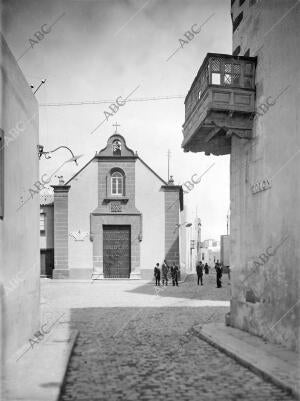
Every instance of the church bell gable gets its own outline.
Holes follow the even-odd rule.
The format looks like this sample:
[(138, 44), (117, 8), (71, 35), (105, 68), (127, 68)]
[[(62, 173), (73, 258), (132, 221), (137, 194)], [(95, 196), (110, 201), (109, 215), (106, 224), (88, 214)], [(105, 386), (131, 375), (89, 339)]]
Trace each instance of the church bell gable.
[(112, 157), (116, 158), (120, 157), (124, 157), (129, 158), (127, 157), (135, 158), (136, 156), (134, 152), (134, 151), (127, 147), (126, 142), (123, 136), (119, 134), (114, 134), (108, 139), (106, 147), (98, 152), (97, 156), (102, 157)]

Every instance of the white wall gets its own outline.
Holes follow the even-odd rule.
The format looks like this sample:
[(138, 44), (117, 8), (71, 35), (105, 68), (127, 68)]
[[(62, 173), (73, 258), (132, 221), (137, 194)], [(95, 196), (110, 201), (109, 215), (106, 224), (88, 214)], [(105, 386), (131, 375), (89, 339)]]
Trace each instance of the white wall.
[[(93, 161), (70, 182), (71, 187), (69, 191), (68, 210), (68, 223), (69, 233), (78, 231), (90, 233), (90, 213), (98, 206), (98, 163)], [(68, 256), (69, 260), (69, 269), (93, 269), (93, 245), (88, 234), (83, 241), (76, 241), (69, 235), (69, 252)]]
[(13, 353), (25, 343), (39, 327), (39, 287), (40, 277), (39, 224), (39, 195), (37, 194), (32, 198), (21, 208), (17, 210), (20, 205), (20, 196), (24, 194), (30, 196), (28, 191), (39, 178), (39, 161), (37, 152), (38, 136), (38, 107), (37, 102), (16, 61), (10, 52), (3, 39), (0, 50), (1, 75), (0, 81), (0, 127), (7, 138), (12, 128), (20, 127), (19, 134), (3, 148), (4, 154), (4, 218), (0, 220), (0, 281), (4, 286), (4, 294), (2, 299), (5, 352), (5, 359), (13, 358)]
[(180, 226), (179, 231), (179, 235), (180, 247), (179, 245), (180, 253), (180, 268), (182, 272), (187, 272), (188, 270), (188, 254), (187, 233), (187, 229), (185, 228), (186, 216), (186, 208), (184, 204), (184, 208), (182, 212), (180, 212), (180, 217), (179, 222)]
[(135, 184), (136, 204), (137, 209), (143, 214), (143, 239), (141, 243), (141, 270), (145, 269), (149, 269), (153, 270), (156, 263), (162, 263), (165, 255), (165, 211), (164, 192), (160, 188), (164, 183), (159, 179), (141, 162), (137, 158), (136, 165), (136, 180)]

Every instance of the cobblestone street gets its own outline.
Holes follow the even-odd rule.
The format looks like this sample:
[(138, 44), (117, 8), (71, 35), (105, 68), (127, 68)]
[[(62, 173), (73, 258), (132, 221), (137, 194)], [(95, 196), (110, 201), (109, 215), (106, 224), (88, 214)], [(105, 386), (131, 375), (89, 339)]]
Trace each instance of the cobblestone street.
[[(223, 278), (223, 289), (216, 289), (215, 274), (204, 277), (204, 287), (197, 286), (195, 277), (190, 276), (178, 289), (171, 286), (156, 293), (152, 285), (144, 282), (110, 281), (92, 283), (63, 283), (47, 282), (43, 287), (43, 296), (47, 297), (50, 293), (56, 297), (55, 305), (63, 305), (70, 310), (69, 318), (72, 328), (78, 329), (80, 333), (69, 364), (65, 385), (60, 400), (64, 401), (137, 400), (141, 401), (164, 400), (252, 400), (258, 401), (273, 400), (280, 401), (293, 399), (275, 386), (263, 380), (224, 354), (196, 336), (192, 329), (194, 325), (208, 321), (224, 321), (224, 315), (228, 310), (229, 288), (227, 276)], [(89, 307), (72, 306), (72, 296), (75, 304), (81, 304), (83, 298), (89, 299)], [(73, 295), (66, 291), (67, 286), (75, 288)], [(64, 297), (68, 297), (64, 303)]]

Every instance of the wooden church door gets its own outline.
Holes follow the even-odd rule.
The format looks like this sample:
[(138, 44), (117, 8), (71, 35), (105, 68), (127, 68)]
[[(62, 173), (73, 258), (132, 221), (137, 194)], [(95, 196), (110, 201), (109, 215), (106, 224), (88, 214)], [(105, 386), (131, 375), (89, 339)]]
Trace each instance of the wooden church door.
[(130, 278), (130, 264), (131, 260), (130, 249), (131, 245), (130, 230), (130, 226), (114, 225), (103, 226), (103, 256), (104, 278)]

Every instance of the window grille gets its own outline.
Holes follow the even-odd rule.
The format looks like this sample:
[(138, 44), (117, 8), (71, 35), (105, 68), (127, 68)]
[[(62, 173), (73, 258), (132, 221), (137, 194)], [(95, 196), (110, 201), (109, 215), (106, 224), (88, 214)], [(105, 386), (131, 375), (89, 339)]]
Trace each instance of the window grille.
[(121, 202), (111, 202), (111, 212), (116, 213), (122, 212), (122, 207), (120, 203)]
[(238, 86), (240, 83), (241, 69), (241, 65), (239, 64), (231, 64), (225, 63), (224, 86), (225, 85), (233, 85)]
[(211, 78), (211, 84), (216, 85), (220, 85), (221, 83), (221, 60), (218, 58), (213, 58), (211, 59), (210, 60)]
[(212, 59), (211, 62), (211, 68), (212, 72), (220, 72), (220, 60), (218, 59)]

